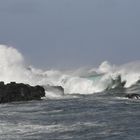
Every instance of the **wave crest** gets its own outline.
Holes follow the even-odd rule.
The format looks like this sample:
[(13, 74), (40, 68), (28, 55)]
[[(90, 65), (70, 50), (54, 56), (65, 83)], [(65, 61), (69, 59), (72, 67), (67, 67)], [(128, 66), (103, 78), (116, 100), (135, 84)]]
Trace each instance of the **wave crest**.
[(17, 82), (21, 82), (33, 85), (43, 85), (62, 86), (64, 89), (64, 93), (67, 94), (71, 94), (75, 93), (82, 94), (92, 94), (96, 92), (100, 92), (104, 90), (114, 88), (121, 87), (126, 86), (124, 87), (129, 87), (138, 81), (140, 76), (140, 62), (134, 62), (119, 66), (113, 65), (106, 61), (101, 64), (98, 68), (93, 68), (85, 70), (87, 71), (82, 72), (82, 70), (67, 72), (55, 70), (50, 70), (44, 71), (40, 69), (37, 69), (32, 66), (27, 66), (25, 63), (23, 55), (17, 50), (15, 48), (6, 46), (4, 45), (0, 45), (0, 57), (1, 55), (0, 64), (0, 81), (4, 81), (6, 83), (13, 81)]

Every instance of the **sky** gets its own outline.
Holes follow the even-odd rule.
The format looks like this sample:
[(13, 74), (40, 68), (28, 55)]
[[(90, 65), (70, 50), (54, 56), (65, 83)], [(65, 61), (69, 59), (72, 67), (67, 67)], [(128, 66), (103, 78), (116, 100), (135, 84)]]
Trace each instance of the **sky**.
[(106, 60), (114, 64), (121, 64), (126, 63), (131, 61), (140, 60), (140, 0), (0, 0), (0, 44), (5, 44), (17, 48), (24, 56), (27, 62), (35, 66), (45, 68), (72, 68), (88, 66), (95, 66)]

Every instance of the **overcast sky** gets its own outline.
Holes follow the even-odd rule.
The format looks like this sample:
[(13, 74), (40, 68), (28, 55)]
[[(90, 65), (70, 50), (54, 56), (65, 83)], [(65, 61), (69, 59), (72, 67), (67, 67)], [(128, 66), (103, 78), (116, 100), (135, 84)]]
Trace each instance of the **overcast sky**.
[(27, 61), (32, 64), (39, 67), (48, 68), (62, 68), (69, 68), (87, 66), (95, 66), (101, 63), (102, 61), (107, 60), (115, 64), (119, 64), (126, 63), (130, 61), (140, 60), (140, 0), (0, 0), (0, 44), (5, 44), (13, 46), (19, 50), (25, 57)]

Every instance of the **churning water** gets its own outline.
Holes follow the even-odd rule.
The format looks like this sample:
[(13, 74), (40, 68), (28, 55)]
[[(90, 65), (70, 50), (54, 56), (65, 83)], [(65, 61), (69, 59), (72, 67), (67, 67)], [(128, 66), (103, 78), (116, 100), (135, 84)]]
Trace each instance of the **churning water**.
[(140, 94), (140, 62), (135, 62), (119, 66), (111, 65), (107, 62), (103, 62), (98, 68), (86, 69), (81, 69), (73, 71), (68, 71), (48, 70), (44, 71), (40, 69), (37, 69), (32, 66), (28, 66), (24, 61), (22, 54), (12, 47), (8, 47), (0, 44), (0, 81), (4, 81), (6, 83), (13, 81), (26, 83), (32, 85), (41, 85), (45, 87), (49, 85), (56, 86), (60, 86), (64, 88), (64, 93), (59, 92), (56, 90), (46, 91), (46, 97), (40, 101), (17, 102), (0, 105), (0, 139), (11, 140), (11, 139), (28, 140), (103, 140), (136, 140), (140, 139), (140, 120), (139, 122), (140, 114), (140, 101), (135, 99), (128, 99), (124, 97), (128, 93), (133, 93)]

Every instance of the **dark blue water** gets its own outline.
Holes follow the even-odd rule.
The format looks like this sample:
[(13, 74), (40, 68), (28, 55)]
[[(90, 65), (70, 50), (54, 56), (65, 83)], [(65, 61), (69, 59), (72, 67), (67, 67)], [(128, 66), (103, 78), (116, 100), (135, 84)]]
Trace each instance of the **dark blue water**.
[(3, 104), (0, 105), (0, 139), (11, 140), (56, 140), (140, 140), (140, 101), (133, 99), (133, 100), (111, 96), (106, 96), (88, 95), (86, 96), (80, 96), (76, 98), (63, 99), (55, 100), (47, 100), (26, 102)]

